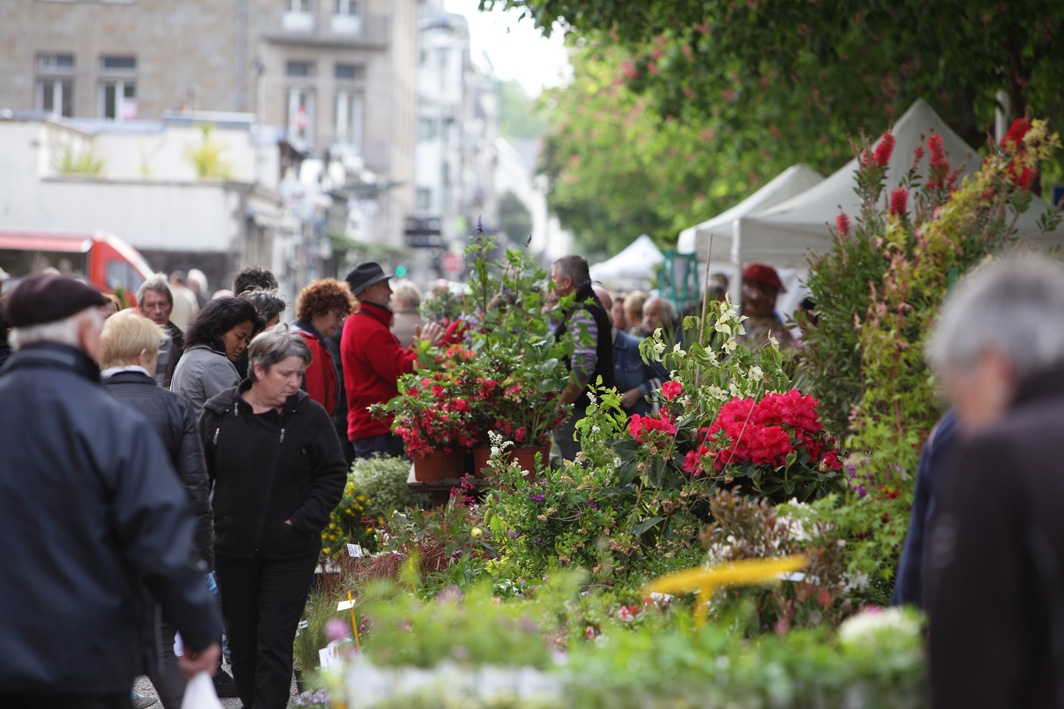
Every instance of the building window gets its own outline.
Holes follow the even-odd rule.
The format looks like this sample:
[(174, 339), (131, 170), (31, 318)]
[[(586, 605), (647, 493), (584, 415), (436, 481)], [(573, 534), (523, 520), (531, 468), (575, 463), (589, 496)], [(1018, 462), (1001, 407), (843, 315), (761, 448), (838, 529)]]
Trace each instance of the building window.
[(415, 208), (419, 211), (426, 212), (431, 209), (432, 201), (432, 192), (430, 188), (417, 188), (416, 195)]
[(357, 35), (362, 33), (362, 0), (334, 0), (334, 13), (331, 19), (331, 29), (334, 34), (349, 35)]
[(38, 73), (57, 74), (72, 74), (75, 66), (75, 60), (73, 54), (39, 54), (37, 57), (37, 67)]
[(335, 117), (335, 142), (338, 144), (353, 147), (357, 153), (361, 154), (362, 140), (363, 110), (363, 96), (360, 92), (340, 90), (336, 94)]
[(300, 142), (305, 146), (311, 147), (313, 143), (314, 105), (314, 95), (312, 89), (300, 88), (291, 88), (288, 92), (287, 132), (290, 138)]
[(99, 103), (100, 107), (99, 114), (102, 118), (119, 121), (133, 120), (137, 118), (136, 83), (134, 76), (136, 72), (136, 58), (132, 56), (118, 55), (114, 56), (102, 56), (100, 60), (100, 72), (102, 77), (100, 87)]
[(334, 70), (335, 79), (344, 81), (355, 80), (363, 80), (365, 77), (365, 66), (357, 64), (336, 64)]
[(37, 110), (43, 111), (69, 118), (73, 116), (73, 80), (52, 78), (50, 79), (39, 79), (37, 83)]
[(101, 59), (101, 72), (111, 74), (130, 74), (135, 72), (136, 68), (136, 58), (133, 56), (103, 56)]
[(70, 54), (38, 54), (37, 59), (36, 105), (38, 111), (43, 111), (66, 117), (73, 117), (73, 75), (75, 64), (74, 56)]
[(288, 61), (286, 64), (286, 75), (290, 77), (311, 77), (315, 76), (315, 63), (306, 61)]
[(282, 18), (282, 25), (285, 31), (301, 33), (313, 32), (314, 28), (314, 15), (312, 7), (311, 0), (287, 0), (286, 9)]
[(100, 101), (101, 109), (100, 114), (102, 118), (119, 121), (135, 120), (137, 116), (137, 109), (135, 83), (131, 81), (113, 80), (106, 80), (101, 84)]

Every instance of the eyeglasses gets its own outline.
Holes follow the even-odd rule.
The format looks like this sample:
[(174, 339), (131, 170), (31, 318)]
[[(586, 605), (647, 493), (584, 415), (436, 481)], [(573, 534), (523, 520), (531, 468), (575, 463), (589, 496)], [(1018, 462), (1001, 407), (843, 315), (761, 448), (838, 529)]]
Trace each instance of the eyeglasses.
[(347, 317), (338, 310), (333, 309), (331, 312), (334, 317), (339, 321), (342, 321)]

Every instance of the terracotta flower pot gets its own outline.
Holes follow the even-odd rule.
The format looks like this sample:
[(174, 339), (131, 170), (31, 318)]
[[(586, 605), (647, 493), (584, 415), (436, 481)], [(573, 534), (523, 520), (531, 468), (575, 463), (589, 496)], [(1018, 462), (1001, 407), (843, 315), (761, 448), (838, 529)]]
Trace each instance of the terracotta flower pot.
[(450, 452), (434, 451), (423, 458), (414, 460), (414, 470), (415, 478), (420, 481), (432, 481), (446, 479), (460, 478), (463, 474), (465, 450), (458, 449)]
[[(535, 461), (536, 454), (540, 454), (540, 464), (549, 465), (550, 445), (542, 447), (525, 447), (509, 448), (505, 453), (505, 459), (515, 459), (525, 472), (528, 479), (535, 479), (537, 472)], [(490, 477), (492, 470), (487, 466), (491, 453), (490, 448), (473, 448), (474, 468), (478, 476)]]

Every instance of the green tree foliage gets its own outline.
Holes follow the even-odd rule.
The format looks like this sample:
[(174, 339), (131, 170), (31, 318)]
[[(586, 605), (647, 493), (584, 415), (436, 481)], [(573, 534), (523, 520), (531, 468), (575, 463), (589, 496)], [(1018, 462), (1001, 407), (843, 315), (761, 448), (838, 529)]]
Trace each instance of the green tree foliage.
[(514, 243), (522, 243), (530, 236), (532, 229), (532, 220), (531, 213), (522, 201), (511, 191), (507, 191), (499, 199), (499, 229)]
[(497, 82), (500, 104), (500, 135), (507, 139), (534, 139), (546, 132), (548, 121), (543, 107), (528, 95), (518, 81), (512, 79)]
[[(720, 134), (748, 137), (753, 145), (789, 145), (814, 154), (818, 145), (861, 129), (878, 134), (886, 118), (899, 115), (915, 98), (924, 97), (970, 144), (980, 146), (992, 121), (997, 92), (1009, 96), (1012, 117), (1023, 116), (1028, 106), (1054, 129), (1064, 114), (1059, 88), (1064, 82), (1064, 69), (1058, 39), (1064, 27), (1064, 4), (1045, 1), (1006, 3), (995, 0), (899, 0), (888, 4), (866, 0), (743, 0), (482, 0), (482, 6), (504, 5), (523, 9), (545, 33), (559, 20), (578, 34), (591, 37), (604, 33), (636, 55), (626, 73), (632, 89), (649, 98), (657, 114), (697, 121), (712, 119), (723, 124)], [(1062, 174), (1059, 157), (1050, 168), (1052, 177)], [(752, 126), (768, 131), (773, 140), (765, 140)], [(818, 155), (801, 158), (815, 166)]]
[(629, 56), (623, 49), (594, 42), (573, 54), (574, 80), (570, 85), (550, 91), (545, 98), (554, 108), (554, 121), (545, 139), (541, 168), (549, 178), (549, 204), (567, 228), (573, 231), (581, 252), (588, 256), (615, 254), (643, 232), (663, 243), (674, 241), (679, 230), (731, 206), (772, 173), (778, 161), (744, 149), (740, 141), (721, 139), (711, 123), (661, 118), (648, 109), (649, 99), (630, 90), (625, 83), (624, 71)]

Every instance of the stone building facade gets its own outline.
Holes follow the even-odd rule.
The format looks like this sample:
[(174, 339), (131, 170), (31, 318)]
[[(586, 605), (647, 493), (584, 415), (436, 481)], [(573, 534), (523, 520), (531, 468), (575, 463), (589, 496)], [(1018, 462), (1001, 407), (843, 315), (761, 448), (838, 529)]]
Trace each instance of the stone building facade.
[(100, 0), (7, 0), (0, 11), (0, 111), (44, 111), (71, 118), (123, 122), (160, 119), (175, 111), (251, 113), (260, 125), (282, 127), (287, 145), (305, 156), (338, 158), (354, 171), (373, 174), (380, 188), (373, 240), (401, 245), (404, 221), (413, 211), (419, 0)]

